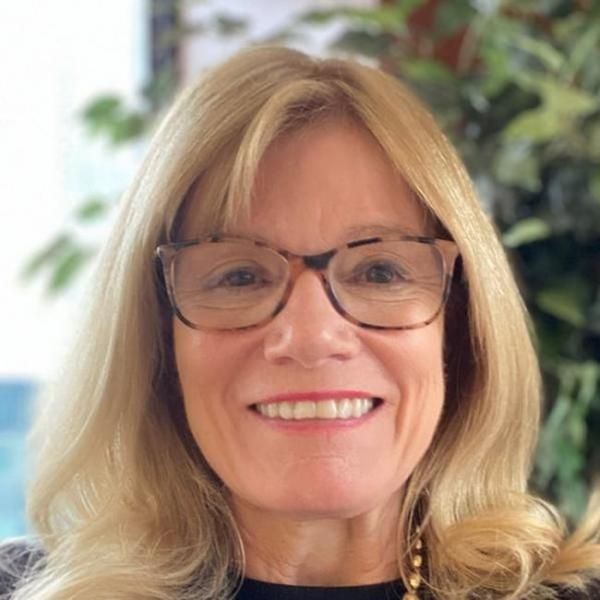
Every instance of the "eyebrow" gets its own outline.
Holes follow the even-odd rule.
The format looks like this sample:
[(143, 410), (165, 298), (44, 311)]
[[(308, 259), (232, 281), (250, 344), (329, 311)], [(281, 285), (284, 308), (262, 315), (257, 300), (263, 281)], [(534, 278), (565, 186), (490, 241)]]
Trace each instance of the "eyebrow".
[(344, 233), (345, 237), (349, 240), (372, 236), (395, 235), (425, 235), (423, 231), (418, 231), (414, 228), (399, 226), (391, 226), (376, 224), (372, 225), (362, 225), (349, 228)]
[[(426, 236), (426, 233), (410, 227), (402, 226), (391, 226), (379, 224), (373, 224), (369, 225), (361, 225), (350, 227), (343, 232), (341, 244), (371, 237), (377, 237), (389, 235)], [(266, 243), (270, 245), (272, 241), (258, 234), (251, 234), (247, 232), (225, 231), (220, 232), (225, 235), (231, 235), (245, 237)]]

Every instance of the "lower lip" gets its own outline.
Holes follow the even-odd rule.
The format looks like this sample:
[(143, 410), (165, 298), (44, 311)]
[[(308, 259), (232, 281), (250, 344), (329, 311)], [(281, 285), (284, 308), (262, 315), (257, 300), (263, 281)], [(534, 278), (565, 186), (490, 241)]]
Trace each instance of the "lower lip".
[(279, 418), (272, 418), (266, 417), (254, 409), (250, 409), (251, 414), (260, 420), (261, 423), (279, 430), (291, 432), (305, 433), (342, 430), (342, 431), (357, 428), (368, 423), (378, 414), (382, 404), (380, 404), (364, 415), (358, 418), (340, 419), (315, 419), (287, 420)]

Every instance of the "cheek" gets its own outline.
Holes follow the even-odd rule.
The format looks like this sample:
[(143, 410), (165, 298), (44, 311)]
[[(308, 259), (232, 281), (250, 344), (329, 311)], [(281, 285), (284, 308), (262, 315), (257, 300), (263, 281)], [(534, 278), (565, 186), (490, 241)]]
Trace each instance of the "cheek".
[[(208, 362), (209, 354), (208, 344), (204, 343), (202, 332), (179, 332), (175, 329), (174, 341), (176, 366), (183, 394), (184, 403), (189, 422), (191, 416), (208, 408), (207, 397), (213, 394), (212, 388), (222, 379), (219, 375), (222, 366), (218, 360)], [(190, 426), (194, 430), (194, 423), (190, 421)], [(206, 367), (210, 364), (211, 368)]]
[(183, 395), (183, 401), (187, 422), (198, 447), (216, 472), (221, 476), (225, 476), (240, 463), (239, 431), (243, 429), (246, 409), (240, 406), (239, 379), (244, 370), (256, 341), (253, 336), (242, 336), (237, 332), (216, 331), (212, 332), (193, 330), (176, 320), (173, 324), (173, 334), (176, 365)]
[(193, 330), (175, 321), (174, 326), (174, 345), (177, 370), (183, 394), (183, 401), (189, 426), (198, 444), (204, 446), (218, 443), (219, 439), (226, 435), (223, 420), (220, 415), (225, 412), (225, 404), (224, 400), (227, 396), (227, 391), (236, 369), (235, 347), (228, 346), (217, 334)]
[(425, 419), (436, 411), (442, 404), (445, 390), (443, 358), (441, 339), (436, 336), (431, 336), (429, 344), (422, 339), (415, 343), (408, 337), (403, 344), (401, 356), (397, 358), (393, 372), (397, 374), (399, 387), (401, 395), (405, 394), (407, 398), (412, 399), (417, 403), (420, 399), (422, 410), (420, 415)]
[(178, 373), (184, 391), (196, 396), (200, 395), (200, 389), (203, 395), (211, 396), (224, 391), (232, 380), (244, 355), (242, 345), (233, 340), (232, 335), (226, 332), (208, 332), (192, 330), (176, 320), (173, 325), (175, 357)]
[(412, 330), (384, 332), (368, 340), (368, 344), (376, 354), (386, 371), (393, 379), (400, 389), (407, 389), (413, 394), (421, 387), (424, 394), (430, 388), (444, 389), (443, 340), (443, 322), (439, 320), (426, 327)]
[(378, 353), (386, 371), (392, 378), (398, 396), (393, 398), (388, 408), (391, 414), (390, 425), (394, 427), (393, 435), (398, 447), (398, 456), (404, 457), (406, 466), (417, 462), (430, 445), (442, 412), (445, 394), (445, 387), (443, 357), (443, 336), (441, 323), (426, 328), (401, 332), (392, 332), (384, 338), (380, 338)]

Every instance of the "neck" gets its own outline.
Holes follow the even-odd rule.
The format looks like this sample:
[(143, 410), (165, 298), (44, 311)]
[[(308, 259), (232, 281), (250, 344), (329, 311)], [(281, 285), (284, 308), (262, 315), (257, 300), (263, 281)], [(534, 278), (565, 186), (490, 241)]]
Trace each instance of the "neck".
[(351, 518), (310, 518), (270, 513), (239, 501), (233, 502), (233, 509), (241, 533), (246, 559), (246, 576), (253, 579), (291, 585), (340, 586), (364, 585), (394, 580), (399, 577), (397, 558), (401, 553), (397, 543), (398, 511), (398, 501), (395, 497), (388, 505)]

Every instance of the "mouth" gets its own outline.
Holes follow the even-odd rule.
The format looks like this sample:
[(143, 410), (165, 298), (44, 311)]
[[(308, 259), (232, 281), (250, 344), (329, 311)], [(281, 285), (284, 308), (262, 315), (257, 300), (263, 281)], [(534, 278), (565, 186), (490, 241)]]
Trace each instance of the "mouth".
[(290, 401), (259, 403), (251, 405), (251, 409), (267, 419), (276, 419), (288, 421), (317, 420), (327, 421), (360, 419), (378, 408), (384, 401), (378, 397), (369, 397), (353, 398), (320, 399), (316, 401)]

